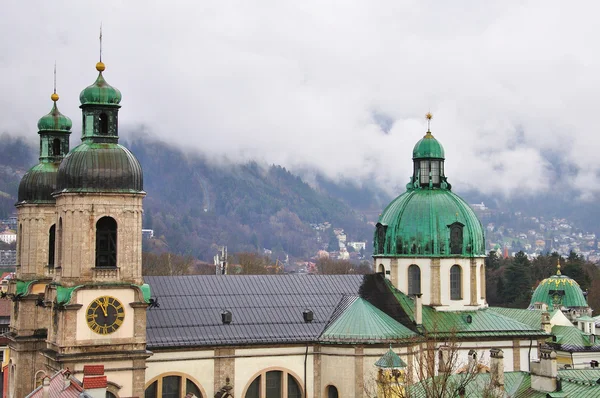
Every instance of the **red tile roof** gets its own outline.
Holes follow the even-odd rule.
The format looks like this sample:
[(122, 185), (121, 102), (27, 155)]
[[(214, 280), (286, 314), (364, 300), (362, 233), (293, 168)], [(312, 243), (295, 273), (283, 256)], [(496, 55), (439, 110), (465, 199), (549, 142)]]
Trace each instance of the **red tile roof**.
[(90, 389), (105, 388), (107, 387), (107, 377), (105, 376), (85, 376), (83, 379), (83, 388), (86, 390)]
[(104, 365), (84, 365), (84, 369), (83, 370), (84, 376), (99, 376), (104, 375)]
[[(72, 378), (71, 377), (69, 385), (65, 387), (64, 375), (67, 370), (62, 370), (54, 374), (50, 379), (49, 398), (79, 398), (80, 394), (83, 390), (76, 379)], [(43, 388), (41, 385), (25, 398), (43, 398)]]

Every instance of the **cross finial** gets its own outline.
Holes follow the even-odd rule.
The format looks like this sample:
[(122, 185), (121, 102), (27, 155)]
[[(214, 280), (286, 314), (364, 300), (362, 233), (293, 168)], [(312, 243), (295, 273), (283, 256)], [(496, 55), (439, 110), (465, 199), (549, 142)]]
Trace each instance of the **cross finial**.
[(99, 43), (100, 44), (99, 51), (99, 62), (102, 62), (102, 22), (100, 26)]
[(425, 116), (427, 120), (428, 126), (428, 132), (430, 132), (430, 123), (433, 116), (431, 112), (427, 112)]

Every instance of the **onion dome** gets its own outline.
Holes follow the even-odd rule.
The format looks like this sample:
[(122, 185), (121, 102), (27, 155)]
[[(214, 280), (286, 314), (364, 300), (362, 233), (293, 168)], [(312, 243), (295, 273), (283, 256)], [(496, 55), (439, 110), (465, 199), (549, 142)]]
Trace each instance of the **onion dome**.
[(475, 213), (463, 199), (449, 190), (439, 189), (417, 189), (405, 192), (390, 203), (380, 216), (375, 233), (375, 242), (374, 252), (375, 256), (401, 256), (414, 257), (419, 256), (432, 257), (436, 256), (457, 257), (472, 257), (485, 255), (485, 241), (483, 228)]
[(138, 193), (143, 191), (143, 174), (141, 166), (133, 154), (124, 146), (114, 143), (84, 142), (69, 152), (62, 162), (58, 171), (57, 188), (59, 192), (105, 192)]
[(578, 283), (570, 277), (561, 274), (559, 262), (557, 269), (557, 274), (541, 281), (533, 293), (529, 308), (534, 308), (535, 303), (546, 303), (548, 307), (553, 309), (583, 307), (589, 307), (584, 294)]
[(87, 87), (80, 93), (80, 102), (82, 106), (91, 104), (104, 105), (109, 105), (118, 106), (122, 98), (121, 92), (118, 89), (111, 86), (106, 82), (102, 74), (105, 69), (105, 64), (99, 61), (96, 65), (96, 69), (99, 73), (95, 83)]
[(42, 117), (38, 122), (38, 126), (40, 138), (40, 152), (39, 163), (28, 171), (23, 177), (20, 182), (18, 190), (18, 204), (25, 204), (29, 203), (34, 204), (55, 203), (52, 193), (56, 190), (57, 182), (57, 175), (60, 162), (69, 149), (69, 137), (72, 124), (71, 120), (59, 112), (56, 103), (60, 97), (55, 92), (50, 96), (54, 103), (50, 113)]
[(33, 203), (39, 204), (44, 203), (56, 203), (52, 195), (56, 188), (57, 175), (59, 164), (51, 162), (49, 163), (39, 163), (28, 171), (23, 177), (20, 182), (18, 190), (18, 204)]
[(58, 94), (54, 93), (51, 96), (52, 101), (53, 99), (54, 104), (50, 112), (46, 115), (39, 119), (37, 126), (39, 131), (70, 131), (72, 124), (71, 119), (59, 112), (56, 103), (59, 98)]

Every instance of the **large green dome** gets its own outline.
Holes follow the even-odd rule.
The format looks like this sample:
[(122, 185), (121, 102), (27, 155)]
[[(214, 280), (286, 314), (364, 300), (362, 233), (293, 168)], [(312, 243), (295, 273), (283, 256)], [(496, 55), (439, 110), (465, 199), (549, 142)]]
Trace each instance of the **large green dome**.
[(419, 141), (416, 144), (413, 150), (413, 159), (429, 158), (436, 159), (444, 159), (445, 155), (443, 147), (433, 135), (428, 131), (424, 137)]
[(106, 143), (84, 142), (69, 152), (60, 165), (57, 180), (57, 190), (61, 192), (103, 192), (138, 193), (143, 191), (143, 175), (141, 166), (133, 154), (124, 146), (114, 143)]
[[(412, 257), (419, 256), (472, 257), (485, 255), (485, 247), (484, 232), (481, 224), (474, 212), (462, 198), (447, 189), (413, 189), (402, 194), (389, 204), (380, 217), (375, 234), (374, 256), (405, 256)], [(455, 242), (451, 242), (451, 233), (455, 229), (461, 232)]]
[(538, 285), (533, 294), (529, 308), (534, 308), (534, 303), (546, 303), (550, 309), (558, 309), (562, 307), (570, 308), (573, 307), (589, 307), (582, 290), (577, 282), (569, 277), (560, 273), (545, 279)]
[(104, 63), (100, 62), (96, 65), (96, 69), (100, 72), (94, 84), (87, 87), (80, 93), (80, 101), (81, 105), (88, 105), (92, 104), (97, 105), (111, 105), (118, 106), (122, 98), (121, 92), (116, 88), (109, 85), (105, 80), (102, 73), (105, 69)]

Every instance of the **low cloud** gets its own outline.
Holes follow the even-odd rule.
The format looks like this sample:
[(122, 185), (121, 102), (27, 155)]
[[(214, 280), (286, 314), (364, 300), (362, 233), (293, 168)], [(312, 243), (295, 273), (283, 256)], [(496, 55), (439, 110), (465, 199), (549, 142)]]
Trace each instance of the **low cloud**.
[[(78, 92), (94, 81), (98, 49), (98, 26), (103, 22), (105, 79), (124, 93), (120, 121), (124, 127), (143, 124), (150, 133), (180, 146), (237, 161), (253, 159), (300, 169), (315, 168), (331, 178), (375, 179), (387, 190), (399, 192), (409, 179), (412, 148), (426, 131), (425, 112), (433, 112), (432, 131), (446, 148), (446, 172), (456, 189), (474, 189), (503, 196), (548, 192), (554, 179), (561, 178), (588, 199), (600, 192), (600, 158), (597, 154), (599, 139), (592, 116), (597, 105), (600, 27), (594, 19), (600, 9), (596, 2), (508, 1), (499, 3), (464, 1), (335, 1), (331, 0), (198, 2), (120, 1), (98, 3), (62, 1), (32, 5), (8, 0), (0, 30), (0, 71), (4, 82), (0, 105), (0, 130), (36, 137), (36, 120), (49, 110), (54, 60), (58, 67), (59, 109), (74, 120), (73, 146), (78, 143), (81, 126), (78, 105)], [(558, 175), (546, 153), (558, 153), (561, 162), (577, 172), (572, 176)]]

